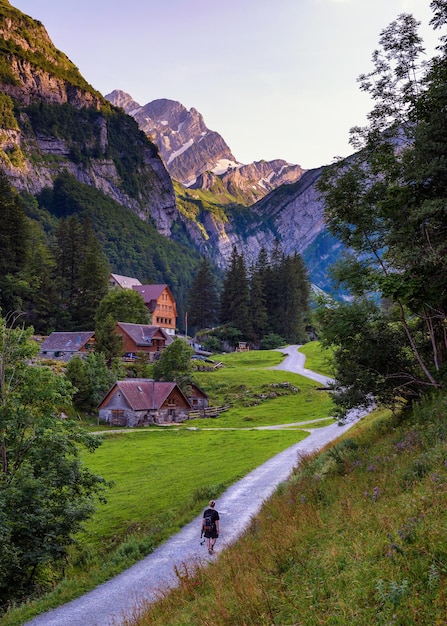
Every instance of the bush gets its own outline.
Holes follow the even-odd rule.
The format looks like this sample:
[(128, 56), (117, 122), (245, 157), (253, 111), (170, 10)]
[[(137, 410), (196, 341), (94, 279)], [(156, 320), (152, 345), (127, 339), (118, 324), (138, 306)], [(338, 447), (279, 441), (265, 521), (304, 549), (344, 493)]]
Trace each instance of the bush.
[(286, 344), (286, 342), (284, 338), (275, 333), (271, 332), (264, 336), (261, 342), (261, 350), (269, 350), (277, 348)]

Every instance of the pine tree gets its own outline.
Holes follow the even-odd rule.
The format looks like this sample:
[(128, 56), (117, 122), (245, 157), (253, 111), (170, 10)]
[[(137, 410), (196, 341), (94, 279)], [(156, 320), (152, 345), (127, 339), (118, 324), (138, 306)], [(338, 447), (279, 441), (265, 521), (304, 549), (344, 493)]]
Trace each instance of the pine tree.
[(244, 255), (238, 253), (236, 247), (233, 247), (230, 263), (225, 277), (221, 297), (221, 322), (229, 324), (240, 330), (244, 336), (250, 337), (251, 333), (249, 308), (250, 304), (249, 285)]
[(211, 265), (207, 259), (202, 259), (201, 263), (189, 291), (187, 303), (188, 323), (191, 329), (196, 331), (200, 329), (210, 328), (218, 321), (219, 306), (219, 302), (215, 278), (211, 270)]
[(30, 242), (29, 222), (20, 203), (17, 192), (12, 188), (4, 172), (0, 170), (0, 298), (0, 309), (6, 312), (17, 310), (22, 308), (23, 299), (29, 287), (28, 277), (26, 271)]
[(268, 259), (266, 250), (262, 248), (259, 253), (257, 263), (251, 268), (250, 285), (250, 306), (251, 318), (252, 340), (258, 346), (267, 329), (267, 324), (268, 320), (266, 302), (267, 295), (266, 288), (266, 283), (268, 264)]
[(79, 277), (73, 305), (72, 317), (73, 321), (72, 330), (83, 329), (90, 329), (94, 327), (94, 323), (95, 317), (99, 304), (108, 291), (108, 279), (110, 272), (110, 268), (105, 255), (101, 249), (100, 245), (89, 224), (88, 220), (84, 220), (82, 225), (83, 229), (84, 250), (79, 269)]

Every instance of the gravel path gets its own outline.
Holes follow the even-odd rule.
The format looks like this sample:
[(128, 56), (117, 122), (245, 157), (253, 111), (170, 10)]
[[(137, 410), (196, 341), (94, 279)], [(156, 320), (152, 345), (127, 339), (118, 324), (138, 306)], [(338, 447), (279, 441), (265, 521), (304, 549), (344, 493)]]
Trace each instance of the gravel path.
[[(109, 626), (123, 624), (125, 618), (137, 615), (137, 607), (143, 603), (156, 600), (159, 596), (158, 591), (169, 586), (176, 586), (177, 580), (174, 569), (197, 563), (201, 563), (213, 558), (207, 554), (205, 546), (200, 544), (201, 515), (137, 564), (83, 596), (58, 608), (43, 614), (28, 622), (28, 626)], [(275, 456), (228, 489), (218, 500), (216, 506), (221, 518), (221, 533), (215, 548), (217, 553), (237, 540), (249, 523), (251, 519), (260, 509), (264, 501), (271, 496), (279, 484), (287, 480), (293, 469), (298, 464), (300, 456), (314, 452), (335, 439), (348, 429), (362, 415), (353, 415), (348, 424), (343, 426), (333, 425), (309, 430), (307, 438)], [(290, 346), (282, 350), (287, 356), (277, 369), (283, 369), (304, 375), (326, 385), (329, 379), (304, 368), (305, 356), (297, 351), (297, 346)]]

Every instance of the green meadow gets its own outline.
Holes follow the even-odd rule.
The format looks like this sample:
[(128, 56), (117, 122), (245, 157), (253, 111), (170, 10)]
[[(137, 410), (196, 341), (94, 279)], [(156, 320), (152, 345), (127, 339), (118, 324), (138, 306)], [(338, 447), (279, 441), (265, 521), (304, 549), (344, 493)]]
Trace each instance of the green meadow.
[[(77, 543), (70, 551), (61, 582), (37, 601), (10, 611), (1, 622), (6, 626), (18, 626), (38, 613), (59, 605), (81, 594), (122, 571), (151, 552), (154, 548), (198, 515), (211, 497), (216, 498), (228, 487), (271, 457), (306, 437), (306, 426), (301, 430), (293, 424), (318, 418), (325, 426), (331, 414), (331, 402), (328, 392), (318, 390), (318, 383), (284, 371), (271, 369), (282, 361), (284, 355), (275, 351), (254, 352), (213, 356), (224, 365), (211, 372), (197, 372), (194, 379), (209, 394), (213, 405), (230, 404), (230, 409), (218, 418), (189, 420), (186, 424), (166, 427), (149, 427), (137, 430), (123, 429), (118, 433), (101, 429), (102, 444), (94, 454), (83, 454), (83, 462), (113, 484), (107, 492), (107, 503), (99, 505), (95, 514), (76, 538)], [(285, 429), (261, 430), (257, 428), (286, 424)]]

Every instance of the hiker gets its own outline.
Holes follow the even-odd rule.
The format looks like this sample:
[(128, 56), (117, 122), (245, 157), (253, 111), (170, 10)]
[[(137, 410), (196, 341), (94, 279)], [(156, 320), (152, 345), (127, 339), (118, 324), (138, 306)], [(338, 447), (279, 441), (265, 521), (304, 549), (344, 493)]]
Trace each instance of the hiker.
[(202, 524), (201, 535), (205, 534), (204, 535), (206, 539), (209, 554), (213, 554), (214, 546), (219, 535), (219, 513), (215, 509), (215, 504), (216, 504), (214, 500), (210, 500), (209, 507), (204, 512), (202, 520)]

